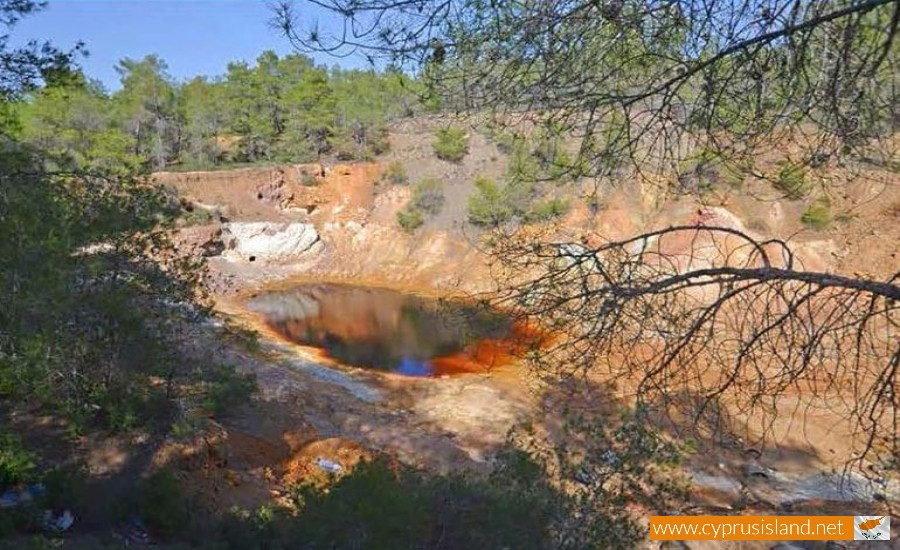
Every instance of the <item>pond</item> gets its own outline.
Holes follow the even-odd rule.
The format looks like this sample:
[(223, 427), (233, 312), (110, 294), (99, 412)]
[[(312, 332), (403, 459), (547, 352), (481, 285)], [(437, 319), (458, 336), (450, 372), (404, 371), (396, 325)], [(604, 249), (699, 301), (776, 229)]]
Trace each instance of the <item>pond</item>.
[(248, 299), (247, 307), (262, 316), (267, 326), (285, 340), (298, 345), (317, 348), (325, 355), (346, 365), (417, 377), (430, 377), (483, 371), (512, 362), (516, 350), (521, 347), (521, 333), (508, 318), (495, 311), (455, 301), (431, 299), (380, 288), (327, 283), (310, 283), (284, 290), (259, 294)]

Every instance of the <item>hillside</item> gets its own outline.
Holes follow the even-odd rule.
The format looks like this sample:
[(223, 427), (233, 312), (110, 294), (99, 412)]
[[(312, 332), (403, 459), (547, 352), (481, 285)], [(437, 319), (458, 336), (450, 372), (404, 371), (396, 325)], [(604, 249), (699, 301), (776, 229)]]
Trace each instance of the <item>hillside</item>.
[[(315, 350), (290, 351), (279, 336), (243, 305), (246, 297), (310, 281), (331, 281), (397, 289), (422, 295), (450, 295), (488, 290), (493, 282), (484, 253), (478, 249), (480, 229), (467, 221), (466, 204), (474, 192), (473, 179), (486, 174), (499, 179), (506, 169), (509, 158), (485, 137), (470, 130), (469, 152), (458, 164), (437, 159), (431, 147), (435, 130), (448, 124), (448, 119), (416, 119), (397, 124), (390, 133), (391, 151), (374, 162), (357, 164), (293, 165), (214, 172), (156, 173), (157, 181), (176, 188), (186, 203), (215, 212), (228, 222), (184, 227), (179, 234), (186, 244), (210, 238), (233, 223), (262, 221), (309, 225), (321, 239), (317, 246), (294, 257), (253, 258), (226, 253), (210, 258), (210, 276), (220, 310), (261, 331), (265, 350), (272, 346), (280, 358), (298, 353), (303, 360), (330, 363)], [(508, 430), (537, 411), (526, 370), (503, 368), (475, 378), (423, 381), (380, 375), (338, 365), (334, 377), (301, 367), (298, 383), (286, 384), (286, 375), (273, 365), (259, 372), (263, 402), (303, 401), (302, 423), (322, 426), (321, 406), (332, 419), (326, 432), (415, 463), (447, 468), (480, 462), (502, 443)], [(704, 204), (695, 196), (660, 196), (655, 189), (637, 182), (603, 190), (602, 207), (594, 215), (584, 200), (573, 200), (566, 214), (548, 224), (557, 239), (580, 243), (620, 237), (671, 225), (699, 223), (737, 228), (760, 239), (786, 239), (808, 270), (884, 277), (896, 268), (900, 228), (897, 221), (900, 192), (896, 174), (873, 169), (865, 177), (849, 184), (831, 202), (835, 222), (822, 229), (806, 228), (800, 219), (814, 199), (781, 199), (762, 182), (750, 182), (751, 191), (730, 191), (715, 204)], [(747, 455), (739, 437), (722, 446), (702, 443), (705, 452), (688, 462), (697, 482), (692, 499), (711, 507), (738, 498), (733, 488), (748, 487), (761, 507), (803, 493), (795, 506), (814, 506), (837, 497), (828, 479), (815, 477), (837, 466), (850, 448), (829, 434), (841, 428), (843, 419), (825, 412), (807, 417), (802, 435), (783, 422), (760, 455)], [(398, 225), (396, 214), (409, 202), (411, 185), (428, 177), (442, 182), (445, 198), (443, 209), (410, 234)], [(384, 176), (396, 162), (402, 163), (409, 181), (395, 184)], [(731, 253), (724, 240), (703, 260), (715, 265)], [(781, 473), (748, 483), (747, 473), (761, 466)], [(378, 393), (380, 414), (369, 409), (370, 390)], [(321, 174), (313, 185), (305, 174)], [(349, 321), (355, 314), (353, 309), (345, 311)]]
[[(333, 261), (318, 261), (313, 272), (359, 278), (412, 279), (412, 283), (443, 286), (439, 272), (417, 275), (424, 269), (434, 269), (435, 255), (462, 259), (458, 252), (436, 251), (435, 247), (471, 247), (483, 230), (467, 221), (466, 205), (476, 191), (474, 181), (481, 176), (499, 181), (508, 167), (508, 157), (486, 136), (470, 129), (469, 153), (458, 163), (437, 159), (432, 148), (435, 130), (445, 127), (451, 119), (423, 118), (398, 123), (390, 129), (391, 151), (371, 163), (349, 164), (334, 160), (323, 166), (326, 175), (310, 186), (301, 180), (320, 171), (319, 165), (290, 165), (209, 172), (157, 172), (155, 181), (175, 187), (185, 200), (219, 212), (230, 221), (272, 221), (312, 223), (326, 245), (323, 252)], [(806, 226), (801, 217), (816, 200), (816, 194), (794, 200), (787, 199), (768, 182), (748, 178), (742, 190), (728, 189), (705, 196), (660, 194), (660, 186), (637, 180), (620, 185), (600, 185), (601, 207), (593, 215), (587, 201), (595, 183), (588, 179), (569, 184), (552, 184), (572, 197), (567, 213), (551, 222), (561, 239), (615, 239), (667, 226), (697, 223), (735, 225), (761, 240), (776, 238), (789, 242), (809, 270), (864, 275), (878, 279), (891, 274), (896, 264), (900, 231), (896, 223), (900, 201), (897, 174), (864, 163), (859, 174), (834, 169), (831, 174), (835, 181), (850, 180), (829, 194), (831, 223), (821, 228)], [(445, 200), (439, 213), (427, 216), (422, 227), (410, 234), (398, 226), (396, 215), (408, 202), (413, 184), (430, 178), (440, 182)], [(398, 162), (407, 181), (393, 185), (385, 173)], [(478, 268), (464, 283), (476, 282)], [(378, 254), (357, 254), (366, 250), (379, 250)], [(404, 262), (394, 270), (390, 263)]]

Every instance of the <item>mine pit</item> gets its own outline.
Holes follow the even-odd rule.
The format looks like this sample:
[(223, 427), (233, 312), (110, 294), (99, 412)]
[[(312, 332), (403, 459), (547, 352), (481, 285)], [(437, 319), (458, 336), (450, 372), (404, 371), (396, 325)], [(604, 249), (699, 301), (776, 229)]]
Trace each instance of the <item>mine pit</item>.
[(325, 356), (343, 365), (412, 377), (436, 377), (488, 371), (512, 365), (515, 356), (533, 339), (509, 317), (500, 312), (458, 300), (429, 298), (382, 288), (329, 283), (307, 283), (283, 290), (258, 293), (247, 300), (246, 307), (261, 317), (264, 324), (281, 339), (299, 346), (316, 349)]

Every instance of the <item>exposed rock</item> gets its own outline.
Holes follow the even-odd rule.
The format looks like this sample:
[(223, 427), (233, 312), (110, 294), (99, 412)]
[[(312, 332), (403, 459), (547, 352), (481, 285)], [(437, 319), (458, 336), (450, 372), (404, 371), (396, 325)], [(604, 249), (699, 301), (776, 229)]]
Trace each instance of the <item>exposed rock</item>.
[(213, 225), (228, 222), (230, 208), (226, 205), (214, 203), (205, 203), (191, 197), (187, 196), (178, 198), (176, 202), (169, 205), (174, 209), (180, 210), (180, 216), (175, 220), (174, 225), (176, 228), (183, 229), (198, 225)]
[(785, 218), (784, 208), (782, 204), (776, 201), (777, 202), (773, 202), (769, 209), (768, 214), (771, 221), (776, 224), (781, 223)]
[(753, 461), (745, 465), (744, 472), (747, 477), (755, 477), (768, 478), (773, 476), (775, 472), (770, 468), (762, 465), (755, 461)]
[(692, 472), (691, 476), (695, 485), (721, 493), (729, 496), (733, 499), (739, 498), (741, 491), (741, 484), (736, 480), (728, 476), (712, 475), (702, 472)]
[[(857, 473), (837, 474), (822, 473), (809, 475), (788, 474), (769, 468), (748, 465), (744, 472), (750, 499), (756, 502), (760, 502), (783, 509), (797, 503), (815, 500), (837, 502), (873, 502), (880, 493), (887, 499), (895, 499), (900, 493), (900, 484), (894, 481), (880, 484)], [(699, 479), (695, 476), (695, 483), (705, 486), (709, 486), (708, 480)]]
[(318, 234), (312, 224), (297, 223), (251, 222), (241, 223), (225, 223), (222, 238), (225, 244), (224, 256), (234, 259), (265, 262), (284, 262), (297, 260), (303, 255), (317, 252), (322, 245)]
[(224, 251), (225, 245), (222, 240), (222, 228), (217, 224), (210, 225), (201, 225), (185, 227), (178, 230), (172, 238), (177, 249), (190, 255), (195, 257), (199, 256), (208, 257), (219, 255)]
[(257, 193), (256, 198), (261, 201), (274, 205), (281, 209), (285, 209), (291, 206), (294, 200), (294, 195), (286, 185), (285, 172), (280, 168), (276, 168), (272, 173), (268, 181), (257, 184), (256, 189)]
[(757, 459), (761, 458), (762, 454), (760, 450), (755, 448), (749, 447), (744, 450), (744, 455), (749, 458), (753, 459)]
[(209, 270), (204, 278), (204, 284), (209, 292), (221, 295), (226, 295), (235, 293), (240, 286), (241, 281), (233, 274), (224, 273), (219, 270)]

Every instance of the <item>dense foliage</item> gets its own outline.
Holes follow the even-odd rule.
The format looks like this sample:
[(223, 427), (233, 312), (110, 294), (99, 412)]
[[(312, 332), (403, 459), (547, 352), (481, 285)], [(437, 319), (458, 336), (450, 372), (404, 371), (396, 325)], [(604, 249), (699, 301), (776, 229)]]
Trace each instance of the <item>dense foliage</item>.
[(567, 156), (558, 135), (550, 136), (546, 131), (532, 139), (516, 134), (503, 134), (496, 138), (498, 147), (509, 155), (508, 165), (500, 185), (486, 178), (476, 178), (475, 191), (470, 197), (467, 206), (468, 219), (472, 224), (485, 227), (498, 227), (513, 219), (528, 222), (540, 222), (552, 220), (565, 214), (570, 207), (567, 199), (544, 195), (564, 192), (567, 182), (577, 175), (572, 164), (568, 164)]
[[(184, 324), (204, 314), (204, 297), (196, 284), (203, 273), (200, 261), (177, 255), (169, 240), (170, 224), (179, 213), (177, 200), (145, 179), (141, 168), (169, 159), (171, 139), (181, 132), (169, 116), (176, 96), (161, 71), (163, 64), (152, 57), (140, 63), (122, 62), (123, 90), (110, 98), (97, 85), (87, 82), (74, 64), (76, 58), (47, 46), (8, 52), (0, 41), (2, 80), (8, 84), (0, 98), (0, 187), (0, 370), (0, 392), (6, 405), (25, 402), (41, 405), (65, 419), (71, 432), (93, 429), (127, 430), (138, 426), (168, 428), (180, 412), (176, 404), (186, 388), (200, 386), (189, 392), (197, 407), (217, 411), (224, 401), (245, 399), (253, 384), (223, 366), (191, 363), (176, 354)], [(0, 2), (6, 26), (41, 6), (34, 2)]]
[(446, 128), (437, 131), (433, 147), (435, 154), (440, 159), (452, 162), (458, 162), (462, 160), (468, 152), (468, 146), (469, 137), (464, 131), (456, 128)]
[(229, 64), (225, 76), (215, 78), (197, 77), (180, 84), (168, 76), (165, 61), (151, 54), (140, 60), (123, 59), (116, 68), (121, 76), (121, 90), (110, 94), (78, 73), (58, 84), (33, 91), (21, 105), (22, 140), (54, 154), (67, 156), (89, 168), (104, 169), (141, 167), (158, 170), (175, 164), (196, 169), (231, 163), (270, 161), (310, 162), (330, 153), (343, 160), (368, 158), (387, 150), (385, 123), (391, 117), (412, 115), (412, 81), (398, 71), (330, 70), (316, 65), (303, 55), (290, 55), (280, 58), (270, 50), (261, 54), (253, 65), (239, 62)]

